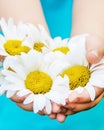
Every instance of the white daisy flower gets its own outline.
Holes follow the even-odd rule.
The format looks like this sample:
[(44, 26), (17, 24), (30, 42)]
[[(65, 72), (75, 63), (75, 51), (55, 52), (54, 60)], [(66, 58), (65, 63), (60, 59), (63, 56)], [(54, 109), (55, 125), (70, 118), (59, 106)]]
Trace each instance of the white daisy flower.
[[(74, 90), (80, 93), (83, 92), (83, 91), (85, 88), (88, 92), (92, 101), (95, 99), (95, 91), (94, 87), (97, 87), (104, 88), (104, 58), (98, 63), (93, 65), (89, 66), (89, 64), (86, 58), (85, 54), (86, 52), (85, 45), (86, 37), (89, 35), (78, 35), (80, 36), (73, 37), (73, 38), (69, 40), (70, 48), (69, 59), (70, 64), (68, 68), (64, 70), (61, 74), (62, 78), (65, 75), (67, 75), (69, 79), (69, 86), (71, 90)], [(78, 89), (75, 89), (76, 88)]]
[[(48, 62), (51, 57), (51, 55), (48, 56), (50, 57), (43, 55), (43, 54), (33, 50), (31, 50), (31, 51), (26, 54), (27, 53), (23, 53), (19, 56), (15, 56), (7, 57), (5, 61), (3, 66), (4, 68), (2, 72), (5, 77), (5, 83), (1, 85), (2, 91), (5, 90), (6, 90), (8, 94), (7, 96), (10, 97), (18, 90), (19, 91), (17, 94), (17, 95), (22, 96), (27, 95), (25, 94), (31, 93), (25, 100), (23, 103), (26, 104), (33, 102), (33, 109), (35, 113), (36, 113), (44, 108), (46, 108), (47, 113), (49, 114), (51, 111), (51, 101), (55, 102), (56, 103), (65, 105), (65, 99), (68, 98), (69, 88), (69, 81), (67, 76), (64, 76), (64, 78), (60, 76), (60, 72), (61, 72), (66, 69), (69, 65), (68, 61), (63, 63), (63, 61), (57, 59), (52, 61), (53, 62)], [(8, 69), (8, 67), (10, 68), (12, 69)], [(56, 58), (55, 56), (54, 59)]]
[(26, 45), (30, 47), (30, 48), (38, 51), (39, 52), (43, 52), (43, 49), (48, 47), (48, 45), (51, 41), (52, 43), (52, 38), (50, 37), (48, 33), (42, 25), (38, 25), (37, 27), (31, 24), (27, 24), (28, 28), (28, 33), (29, 41), (31, 42), (27, 42), (23, 44)]
[(21, 52), (26, 52), (26, 53), (31, 49), (28, 47), (23, 45), (25, 41), (26, 44), (27, 40), (26, 42), (27, 36), (27, 29), (28, 29), (27, 25), (26, 25), (21, 22), (18, 22), (20, 23), (16, 26), (14, 23), (12, 18), (9, 19), (7, 24), (6, 22), (2, 17), (0, 20), (0, 26), (2, 30), (3, 34), (3, 36), (1, 33), (0, 38), (0, 54), (4, 56), (13, 55), (13, 56), (16, 55), (20, 55)]
[[(50, 43), (48, 46), (48, 47), (47, 51), (51, 51), (55, 52), (58, 51), (66, 55), (70, 50), (69, 46), (68, 45), (68, 40), (70, 39), (67, 38), (63, 40), (62, 39), (61, 37), (55, 37)], [(46, 50), (45, 49), (45, 51), (46, 51)]]
[(47, 53), (51, 51), (56, 52), (54, 51), (59, 51), (65, 54), (69, 51), (68, 44), (67, 45), (68, 39), (66, 39), (62, 40), (61, 37), (57, 37), (53, 39), (51, 38), (45, 29), (42, 25), (38, 25), (38, 27), (35, 26), (31, 24), (28, 24), (28, 31), (29, 41), (31, 38), (31, 42), (29, 42), (31, 43), (27, 42), (27, 46), (31, 46), (29, 47), (43, 53)]

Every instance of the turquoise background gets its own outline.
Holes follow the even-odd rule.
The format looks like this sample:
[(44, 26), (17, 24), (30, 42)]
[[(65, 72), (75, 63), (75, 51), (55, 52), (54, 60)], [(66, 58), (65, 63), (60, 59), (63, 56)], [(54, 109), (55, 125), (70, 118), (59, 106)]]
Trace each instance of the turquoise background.
[[(14, 103), (8, 99), (4, 96), (4, 95), (0, 97), (0, 130), (104, 130), (104, 100), (103, 100), (95, 107), (87, 111), (81, 112), (74, 115), (68, 117), (64, 123), (60, 123), (55, 120), (51, 120), (46, 116), (40, 116), (31, 112), (28, 112), (21, 109), (14, 104), (16, 103)], [(71, 30), (72, 2), (73, 4), (72, 0), (41, 0), (43, 9), (44, 11), (47, 22), (48, 25), (51, 32), (52, 37), (59, 36), (60, 36), (63, 38), (69, 37)]]

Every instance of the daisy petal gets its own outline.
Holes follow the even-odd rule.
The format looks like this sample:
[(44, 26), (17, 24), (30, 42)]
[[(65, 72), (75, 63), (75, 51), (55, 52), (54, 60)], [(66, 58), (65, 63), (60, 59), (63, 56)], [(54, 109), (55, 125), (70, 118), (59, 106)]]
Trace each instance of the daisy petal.
[(7, 98), (11, 98), (16, 92), (14, 91), (8, 90), (6, 93)]
[(16, 95), (20, 97), (22, 97), (26, 95), (31, 93), (31, 91), (27, 89), (22, 89), (24, 90), (20, 90), (19, 93), (18, 91)]
[(33, 102), (34, 98), (34, 96), (35, 95), (31, 94), (28, 96), (27, 97), (24, 101), (23, 104), (25, 105)]
[(51, 103), (49, 99), (46, 99), (46, 107), (45, 107), (47, 114), (50, 114), (52, 109)]
[(53, 61), (55, 62), (49, 66), (48, 71), (48, 72), (53, 78), (60, 74), (61, 72), (69, 66), (69, 63), (67, 62), (65, 63), (64, 61), (64, 65), (62, 61), (58, 60), (57, 61)]
[(37, 95), (35, 95), (33, 101), (33, 109), (34, 113), (35, 113), (39, 112), (39, 107), (38, 104), (39, 106), (38, 101)]
[(88, 92), (92, 102), (93, 101), (94, 101), (96, 95), (94, 87), (90, 85), (87, 85), (85, 88)]
[(79, 87), (74, 90), (79, 94), (81, 94), (83, 92), (84, 88), (83, 87)]
[(38, 108), (40, 111), (43, 110), (44, 106), (45, 106), (46, 98), (44, 95), (40, 94), (38, 96), (38, 104), (39, 108)]
[(1, 36), (0, 34), (0, 49), (2, 47), (6, 40), (5, 39), (2, 34)]
[(47, 98), (48, 99), (49, 99), (54, 102), (58, 104), (60, 104), (61, 101), (60, 96), (61, 98), (60, 94), (55, 91), (52, 91), (50, 92), (45, 95)]
[(0, 96), (5, 93), (5, 89), (4, 91), (3, 87), (0, 87)]

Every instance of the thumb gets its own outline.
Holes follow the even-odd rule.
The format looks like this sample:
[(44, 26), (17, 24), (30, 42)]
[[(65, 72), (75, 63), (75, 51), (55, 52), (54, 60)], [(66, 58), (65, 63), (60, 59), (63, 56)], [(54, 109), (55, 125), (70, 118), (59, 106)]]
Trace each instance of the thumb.
[(93, 64), (99, 62), (104, 55), (104, 41), (101, 37), (94, 35), (90, 35), (92, 36), (87, 37), (86, 42), (86, 55), (87, 59), (89, 62), (89, 63)]

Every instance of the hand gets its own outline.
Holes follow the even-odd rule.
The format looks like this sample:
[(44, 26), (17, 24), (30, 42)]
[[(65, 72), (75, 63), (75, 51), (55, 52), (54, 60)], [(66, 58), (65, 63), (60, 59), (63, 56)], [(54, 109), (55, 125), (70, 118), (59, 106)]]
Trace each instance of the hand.
[[(100, 101), (103, 95), (103, 89), (97, 88), (96, 86), (95, 90), (96, 88), (96, 97), (95, 101), (91, 102), (90, 99), (90, 98), (86, 90), (81, 94), (80, 95), (76, 93), (75, 92), (70, 95), (69, 96), (69, 102), (68, 99), (65, 106), (58, 105), (54, 103), (52, 103), (52, 113), (49, 115), (51, 119), (52, 119), (56, 118), (59, 122), (63, 122), (66, 119), (67, 115), (70, 115), (78, 112), (81, 111), (92, 108), (94, 106)], [(90, 64), (98, 62), (103, 56), (104, 54), (104, 47), (103, 43), (104, 45), (103, 39), (97, 36), (92, 36), (94, 35), (87, 37), (86, 45), (86, 49), (87, 51), (86, 55), (88, 60)], [(25, 110), (32, 111), (32, 103), (28, 105), (23, 105), (23, 103), (22, 103), (26, 97), (27, 96), (21, 97), (23, 98), (17, 97), (15, 94), (11, 99), (16, 102), (18, 106)], [(46, 114), (45, 110), (44, 110), (40, 112), (38, 112), (42, 115)]]
[(33, 111), (33, 103), (32, 103), (25, 105), (24, 106), (23, 102), (28, 95), (29, 97), (29, 94), (26, 95), (22, 97), (20, 97), (16, 95), (18, 91), (10, 98), (10, 99), (16, 103), (19, 107), (27, 111)]
[[(99, 88), (95, 87), (96, 93), (96, 99), (92, 102), (91, 103), (90, 98), (86, 90), (81, 94), (79, 94), (75, 92), (74, 92), (70, 95), (69, 96), (69, 100), (67, 100), (66, 105), (63, 107), (56, 104), (53, 104), (53, 108), (54, 112), (50, 114), (50, 118), (52, 119), (56, 119), (55, 118), (60, 122), (66, 121), (65, 120), (68, 114), (69, 115), (74, 114), (81, 111), (92, 108), (93, 107), (100, 101), (103, 96), (103, 91), (104, 89)], [(88, 37), (86, 41), (86, 56), (90, 64), (92, 64), (96, 63), (101, 60), (101, 59), (104, 55), (104, 43), (103, 38), (100, 37), (95, 35), (92, 35)]]
[(104, 55), (104, 39), (102, 37), (95, 35), (91, 35), (87, 38), (86, 43), (86, 56), (89, 62), (89, 63), (93, 64), (96, 63), (101, 60), (101, 59)]
[(103, 89), (97, 88), (97, 87), (95, 88), (96, 94), (96, 99), (94, 101), (90, 101), (90, 98), (88, 93), (85, 89), (82, 94), (79, 94), (76, 92), (75, 91), (69, 95), (69, 99), (67, 99), (66, 104), (65, 106), (61, 106), (54, 103), (53, 106), (53, 113), (52, 113), (49, 115), (51, 119), (56, 119), (60, 122), (64, 122), (67, 116), (70, 115), (77, 113), (81, 111), (89, 109), (93, 107), (99, 103), (102, 98), (104, 94)]

